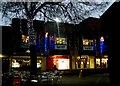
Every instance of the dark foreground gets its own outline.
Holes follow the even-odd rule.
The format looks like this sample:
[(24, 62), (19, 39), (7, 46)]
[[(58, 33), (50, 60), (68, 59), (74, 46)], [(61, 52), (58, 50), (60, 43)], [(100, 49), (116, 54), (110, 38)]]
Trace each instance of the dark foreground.
[(67, 86), (65, 85), (74, 86), (110, 86), (109, 74), (96, 74), (94, 75), (90, 75), (85, 77), (71, 76), (63, 76), (61, 80), (62, 84), (62, 86)]
[[(62, 75), (62, 76), (59, 80), (59, 82), (58, 80), (56, 85), (56, 83), (46, 82), (40, 83), (34, 82), (30, 83), (32, 82), (27, 82), (27, 84), (21, 85), (23, 84), (19, 85), (15, 84), (17, 85), (11, 85), (14, 86), (110, 86), (109, 74), (105, 73), (103, 74), (94, 74), (83, 77), (84, 76), (70, 75)], [(8, 83), (5, 84), (1, 86), (12, 86)]]

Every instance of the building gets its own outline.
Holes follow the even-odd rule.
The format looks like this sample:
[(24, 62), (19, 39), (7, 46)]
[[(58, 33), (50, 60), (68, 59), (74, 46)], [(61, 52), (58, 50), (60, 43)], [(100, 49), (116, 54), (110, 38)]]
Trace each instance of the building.
[(89, 69), (104, 68), (108, 68), (108, 62), (107, 64), (108, 59), (107, 48), (106, 42), (106, 38), (102, 33), (101, 28), (101, 24), (100, 19), (96, 18), (89, 17), (88, 19), (84, 20), (77, 26), (77, 30), (78, 30), (76, 34), (78, 34), (76, 38), (77, 38), (77, 41), (76, 46), (77, 50), (74, 52), (78, 52), (76, 53), (76, 57), (75, 61), (77, 61), (73, 63), (75, 63), (75, 68), (77, 69), (81, 69), (81, 68), (85, 69)]
[[(37, 65), (38, 71), (41, 70), (52, 70), (55, 64), (59, 70), (81, 69), (90, 69), (103, 68), (107, 68), (108, 64), (107, 65), (108, 56), (107, 58), (107, 53), (106, 54), (103, 52), (107, 52), (105, 49), (106, 46), (108, 46), (102, 43), (106, 41), (105, 37), (102, 35), (101, 30), (101, 24), (99, 19), (93, 18), (89, 17), (91, 18), (89, 18), (85, 20), (81, 23), (77, 25), (70, 24), (66, 24), (53, 22), (33, 21), (35, 22), (33, 23), (36, 34), (36, 43), (37, 61)], [(16, 69), (29, 70), (30, 68), (31, 63), (30, 54), (28, 43), (29, 35), (28, 37), (27, 30), (27, 21), (24, 19), (15, 19), (17, 18), (13, 19), (11, 26), (11, 30), (14, 32), (12, 33), (13, 43), (12, 53), (10, 56), (10, 68)], [(20, 21), (16, 23), (15, 21)], [(101, 41), (100, 39), (101, 36)]]

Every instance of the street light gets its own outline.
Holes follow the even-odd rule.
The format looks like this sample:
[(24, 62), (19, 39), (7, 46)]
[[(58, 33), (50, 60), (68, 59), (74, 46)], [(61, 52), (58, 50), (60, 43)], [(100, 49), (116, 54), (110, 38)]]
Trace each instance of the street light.
[(61, 22), (59, 18), (55, 18), (54, 20), (58, 23), (59, 22)]
[(59, 39), (60, 37), (60, 33), (59, 26), (59, 22), (61, 22), (59, 18), (56, 18), (54, 19), (57, 24), (58, 33)]

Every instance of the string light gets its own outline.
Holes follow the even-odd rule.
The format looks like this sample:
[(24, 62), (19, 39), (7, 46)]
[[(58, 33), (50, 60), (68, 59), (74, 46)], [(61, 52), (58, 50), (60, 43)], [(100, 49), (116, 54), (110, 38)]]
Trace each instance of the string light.
[(33, 26), (33, 20), (31, 19), (29, 19), (27, 25), (28, 25), (28, 29), (29, 41), (29, 45), (34, 44), (35, 46), (36, 42), (36, 36)]

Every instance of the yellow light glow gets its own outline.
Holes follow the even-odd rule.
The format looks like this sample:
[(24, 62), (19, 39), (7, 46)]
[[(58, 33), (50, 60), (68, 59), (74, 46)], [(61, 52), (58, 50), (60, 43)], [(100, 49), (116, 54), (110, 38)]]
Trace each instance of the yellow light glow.
[(62, 44), (61, 40), (59, 43)]
[(57, 41), (57, 44), (59, 44), (59, 41)]
[(0, 58), (5, 57), (5, 55), (0, 54)]
[(80, 57), (80, 56), (78, 56), (77, 58), (79, 61)]

